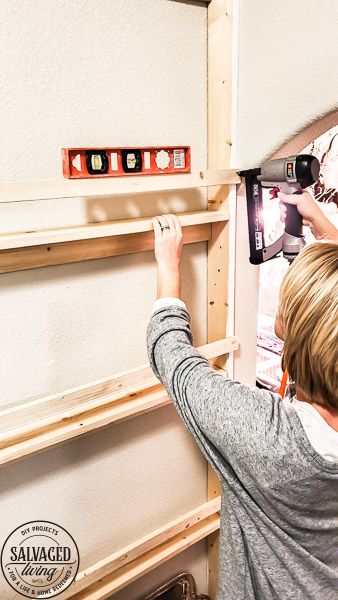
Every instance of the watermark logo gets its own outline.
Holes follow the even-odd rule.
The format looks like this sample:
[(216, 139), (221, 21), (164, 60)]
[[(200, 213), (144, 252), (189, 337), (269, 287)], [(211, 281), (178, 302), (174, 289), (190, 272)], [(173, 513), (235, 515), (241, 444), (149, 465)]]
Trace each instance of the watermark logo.
[(79, 554), (77, 546), (71, 535), (62, 527), (52, 522), (42, 520), (25, 523), (13, 531), (4, 542), (1, 553), (1, 566), (3, 574), (9, 585), (19, 594), (28, 598), (52, 598), (64, 592), (75, 579), (79, 566)]

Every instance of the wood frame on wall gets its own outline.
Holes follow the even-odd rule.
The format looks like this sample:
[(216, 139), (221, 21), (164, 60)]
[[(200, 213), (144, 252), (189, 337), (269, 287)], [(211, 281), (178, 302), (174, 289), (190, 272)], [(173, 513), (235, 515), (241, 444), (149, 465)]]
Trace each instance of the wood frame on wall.
[[(164, 388), (153, 373), (150, 367), (145, 366), (58, 393), (4, 409), (0, 414), (0, 466), (7, 464), (102, 427), (139, 416), (167, 405), (171, 402)], [(198, 348), (201, 354), (210, 361), (225, 354), (232, 352), (238, 348), (237, 339), (230, 337), (207, 344)]]
[[(0, 235), (0, 273), (4, 273), (95, 259), (152, 250), (153, 246), (152, 218), (141, 218), (109, 222), (91, 223), (86, 225), (6, 234)], [(143, 193), (167, 190), (188, 189), (238, 183), (240, 177), (232, 170), (219, 170), (212, 172), (208, 171), (196, 173), (151, 177), (129, 177), (107, 181), (107, 179), (97, 180), (26, 182), (12, 182), (0, 185), (0, 202), (19, 202), (41, 200), (44, 196), (44, 201), (56, 197), (63, 197), (67, 194), (73, 197), (94, 193), (98, 196)], [(212, 232), (211, 224), (228, 220), (228, 213), (224, 210), (212, 213), (208, 211), (198, 211), (191, 213), (181, 213), (179, 217), (183, 228), (183, 243), (191, 243), (210, 240)]]
[[(92, 195), (128, 194), (200, 187), (208, 187), (208, 210), (180, 215), (184, 229), (185, 243), (208, 241), (208, 344), (199, 350), (222, 372), (227, 368), (225, 355), (239, 347), (237, 341), (227, 334), (228, 307), (231, 302), (228, 292), (229, 258), (229, 197), (239, 179), (234, 171), (229, 170), (231, 147), (232, 45), (233, 0), (211, 0), (208, 5), (208, 172), (159, 178), (138, 178), (110, 181), (106, 180), (11, 183), (0, 186), (0, 202), (17, 202)], [(60, 411), (60, 416), (48, 415), (26, 425), (13, 426), (2, 436), (0, 446), (0, 464), (7, 463), (107, 424), (134, 417), (168, 404), (169, 400), (163, 389), (150, 372), (148, 366), (54, 396), (66, 398), (65, 412)], [(193, 544), (208, 537), (208, 592), (213, 599), (217, 590), (218, 539), (220, 500), (220, 485), (214, 472), (208, 467), (208, 501), (201, 506), (114, 554), (79, 574), (66, 597), (75, 600), (103, 600)], [(150, 218), (98, 224), (40, 232), (19, 233), (0, 237), (0, 273), (150, 250), (154, 245)], [(84, 411), (80, 412), (71, 402), (80, 398)], [(122, 393), (116, 395), (116, 381), (123, 382)], [(33, 402), (44, 404), (48, 397)]]
[(222, 185), (232, 182), (233, 178), (237, 179), (235, 171), (225, 170), (216, 170), (164, 175), (130, 175), (125, 177), (82, 179), (67, 179), (9, 182), (0, 183), (0, 203), (13, 203), (64, 198), (71, 198), (95, 196), (128, 195), (142, 193), (147, 193), (178, 190), (184, 190), (217, 185)]
[[(234, 4), (233, 0), (211, 0), (208, 9), (208, 168), (213, 169), (229, 168), (231, 156), (232, 138), (232, 122), (233, 36)], [(229, 307), (233, 300), (229, 296), (229, 289), (234, 291), (232, 284), (228, 288), (229, 272), (233, 278), (234, 273), (229, 270), (230, 255), (229, 242), (231, 238), (229, 221), (225, 223), (218, 223), (212, 226), (212, 237), (208, 244), (208, 343), (226, 335), (229, 318)], [(216, 597), (218, 580), (219, 532), (217, 531), (208, 537), (208, 593), (212, 598)], [(229, 201), (232, 190), (231, 185), (218, 188), (209, 189), (209, 210), (229, 213)], [(217, 497), (220, 493), (220, 483), (213, 469), (208, 464), (208, 500)], [(226, 356), (215, 362), (220, 368), (226, 368)]]
[[(166, 405), (171, 401), (148, 367), (141, 367), (128, 372), (88, 384), (50, 396), (7, 408), (0, 412), (2, 423), (0, 430), (0, 465), (4, 465), (98, 428), (138, 416)], [(101, 257), (149, 250), (154, 246), (151, 219), (147, 218), (46, 231), (22, 233), (0, 236), (0, 273)], [(118, 561), (118, 556), (124, 557), (128, 549), (123, 549), (103, 561), (104, 565), (92, 565), (89, 570), (91, 576), (87, 578), (87, 573), (80, 574), (70, 592), (69, 598), (80, 600), (103, 600), (145, 574), (202, 539), (209, 536), (210, 541), (219, 528), (219, 493), (215, 490), (206, 504), (197, 508), (193, 515), (183, 515), (177, 521), (185, 523), (183, 531), (179, 532), (177, 523), (169, 524), (163, 530), (165, 542), (157, 543), (159, 533), (155, 532), (143, 540), (134, 543), (136, 558), (121, 566)], [(226, 255), (218, 245), (222, 243), (228, 218), (227, 206), (223, 203), (216, 206), (211, 202), (211, 210), (179, 215), (183, 227), (185, 244), (204, 240), (209, 241), (209, 280), (213, 271), (219, 279), (220, 268), (212, 271), (210, 267), (213, 262), (210, 251), (215, 254), (216, 265), (224, 266), (223, 277), (226, 278)], [(237, 340), (232, 336), (216, 339), (199, 348), (200, 352), (222, 372), (216, 361), (238, 348)], [(38, 257), (47, 247), (66, 247), (61, 260), (49, 259), (32, 260), (32, 254), (36, 249)], [(220, 332), (225, 332), (226, 302), (220, 295), (224, 289), (224, 281), (216, 290), (217, 305), (220, 322)], [(76, 244), (89, 241), (93, 244), (91, 256), (70, 252), (67, 244)], [(229, 181), (233, 185), (238, 182), (238, 177), (232, 172), (223, 171), (213, 182)], [(97, 250), (100, 240), (116, 240), (106, 255)], [(228, 196), (224, 184), (218, 188), (218, 194)], [(146, 233), (147, 239), (140, 240), (137, 236)], [(217, 327), (209, 337), (217, 338)], [(12, 258), (12, 253), (18, 253), (15, 263)], [(209, 511), (210, 506), (212, 511), (205, 517), (205, 510)]]
[(151, 533), (101, 560), (78, 574), (74, 583), (64, 594), (64, 600), (104, 600), (162, 564), (219, 529), (220, 523), (219, 517), (220, 503), (220, 496), (201, 505)]

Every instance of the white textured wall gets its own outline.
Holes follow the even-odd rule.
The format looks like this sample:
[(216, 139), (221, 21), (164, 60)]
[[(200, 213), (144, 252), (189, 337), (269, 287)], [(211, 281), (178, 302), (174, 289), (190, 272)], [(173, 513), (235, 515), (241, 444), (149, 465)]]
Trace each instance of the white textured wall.
[[(205, 168), (207, 140), (206, 121), (206, 7), (162, 0), (99, 0), (95, 2), (80, 0), (17, 0), (1, 4), (0, 67), (0, 179), (23, 180), (61, 177), (60, 147), (77, 146), (192, 144), (192, 169)], [(50, 519), (69, 529), (80, 547), (81, 569), (206, 500), (206, 464), (171, 406), (126, 423), (95, 432), (0, 470), (0, 542), (14, 527), (32, 519)], [(1, 279), (0, 308), (0, 398), (2, 406), (57, 391), (146, 363), (145, 332), (156, 287), (155, 263), (151, 252), (3, 275)], [(204, 208), (207, 200), (199, 191), (173, 194), (68, 200), (0, 206), (1, 231), (74, 224)], [(191, 303), (196, 344), (206, 342), (206, 252), (205, 243), (184, 249), (184, 298)], [(206, 570), (204, 542), (144, 581), (142, 589), (179, 570), (191, 567), (205, 592)], [(0, 597), (9, 600), (18, 598), (0, 577)], [(122, 594), (120, 599), (134, 600), (138, 586)]]
[[(233, 164), (242, 169), (258, 166), (263, 159), (269, 156), (285, 142), (310, 123), (338, 106), (338, 80), (336, 75), (338, 58), (337, 33), (338, 27), (338, 3), (333, 0), (256, 0), (240, 0), (239, 17), (238, 115), (236, 140), (237, 154)], [(254, 384), (255, 376), (255, 343), (258, 303), (258, 280), (259, 268), (248, 264), (248, 250), (246, 204), (243, 199), (238, 201), (237, 238), (236, 311), (236, 332), (242, 344), (239, 357), (235, 364), (235, 376), (242, 380)], [(289, 147), (289, 151), (298, 151), (302, 146)]]
[(256, 167), (259, 161), (270, 155), (286, 140), (302, 129), (310, 122), (338, 107), (337, 93), (338, 83), (336, 72), (338, 53), (337, 41), (338, 19), (338, 3), (334, 0), (283, 0), (240, 0), (238, 127), (238, 161), (242, 168)]

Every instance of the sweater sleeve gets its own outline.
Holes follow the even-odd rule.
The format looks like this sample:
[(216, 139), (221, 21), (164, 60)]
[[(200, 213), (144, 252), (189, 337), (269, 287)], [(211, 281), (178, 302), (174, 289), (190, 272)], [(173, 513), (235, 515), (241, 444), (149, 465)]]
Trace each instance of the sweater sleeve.
[(192, 338), (189, 313), (178, 305), (157, 310), (152, 316), (147, 331), (148, 354), (153, 371), (165, 387), (178, 412), (206, 457), (216, 471), (228, 478), (250, 472), (254, 479), (251, 483), (255, 483), (255, 462), (265, 451), (270, 442), (269, 437), (274, 437), (273, 427), (275, 406), (280, 397), (267, 391), (249, 387), (228, 379), (214, 370), (192, 345)]

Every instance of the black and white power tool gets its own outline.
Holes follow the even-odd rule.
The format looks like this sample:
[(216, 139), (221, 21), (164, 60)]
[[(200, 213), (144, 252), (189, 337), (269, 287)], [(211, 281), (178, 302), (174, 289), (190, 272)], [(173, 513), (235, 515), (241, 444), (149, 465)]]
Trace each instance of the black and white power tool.
[(250, 253), (250, 262), (257, 265), (276, 257), (281, 251), (286, 259), (290, 262), (294, 260), (305, 244), (302, 228), (302, 217), (294, 205), (288, 204), (284, 231), (283, 235), (269, 246), (265, 246), (262, 188), (272, 188), (271, 193), (272, 197), (276, 197), (278, 191), (288, 194), (299, 194), (306, 188), (314, 184), (319, 176), (320, 164), (317, 158), (311, 155), (302, 154), (268, 161), (259, 168), (242, 171), (238, 175), (245, 177), (246, 187), (249, 233)]

